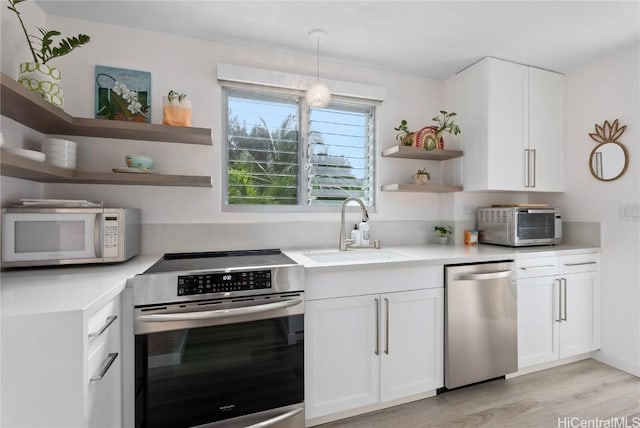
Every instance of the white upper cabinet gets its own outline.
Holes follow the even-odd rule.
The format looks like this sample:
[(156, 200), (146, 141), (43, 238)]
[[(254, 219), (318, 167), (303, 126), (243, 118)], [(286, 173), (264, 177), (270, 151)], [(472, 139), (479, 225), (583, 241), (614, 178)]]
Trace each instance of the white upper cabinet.
[(548, 191), (564, 191), (564, 77), (560, 74), (493, 58), (485, 58), (456, 75), (456, 107), (462, 132), (461, 139), (464, 152), (462, 177), (465, 190)]

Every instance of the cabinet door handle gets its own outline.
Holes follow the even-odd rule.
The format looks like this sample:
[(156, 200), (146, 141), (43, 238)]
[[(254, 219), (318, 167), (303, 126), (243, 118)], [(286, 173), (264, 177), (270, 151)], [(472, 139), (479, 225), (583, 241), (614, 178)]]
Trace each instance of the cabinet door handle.
[(530, 187), (530, 173), (529, 169), (530, 163), (530, 150), (528, 149), (524, 149), (525, 154), (524, 169), (524, 187)]
[(567, 263), (563, 264), (566, 266), (577, 266), (590, 265), (597, 264), (597, 262), (595, 261), (590, 261), (586, 262), (571, 263)]
[(103, 363), (100, 369), (98, 374), (93, 376), (90, 378), (90, 382), (99, 381), (104, 378), (104, 377), (116, 359), (118, 355), (118, 353), (110, 353), (107, 357), (107, 358)]
[(375, 298), (376, 314), (376, 320), (375, 324), (376, 328), (376, 348), (374, 354), (379, 356), (380, 352), (380, 302), (378, 298)]
[(561, 278), (561, 281), (563, 285), (563, 312), (562, 321), (567, 321), (567, 282), (566, 278)]
[(99, 337), (101, 335), (113, 324), (118, 317), (117, 315), (111, 315), (113, 316), (108, 316), (104, 325), (97, 331), (89, 334), (88, 337), (91, 338)]
[(539, 270), (544, 269), (553, 268), (556, 266), (554, 265), (539, 265), (541, 266), (536, 266), (520, 267), (520, 269), (525, 271), (532, 270)]
[(530, 171), (533, 178), (532, 179), (532, 183), (530, 187), (535, 188), (536, 186), (536, 149), (531, 149), (532, 157), (532, 167)]
[(554, 279), (554, 286), (557, 284), (558, 307), (557, 318), (554, 320), (559, 323), (562, 322), (562, 303), (561, 280), (559, 279)]
[(390, 344), (389, 321), (390, 316), (389, 309), (390, 305), (389, 304), (389, 299), (385, 297), (386, 311), (386, 341), (385, 354), (389, 355), (390, 348)]

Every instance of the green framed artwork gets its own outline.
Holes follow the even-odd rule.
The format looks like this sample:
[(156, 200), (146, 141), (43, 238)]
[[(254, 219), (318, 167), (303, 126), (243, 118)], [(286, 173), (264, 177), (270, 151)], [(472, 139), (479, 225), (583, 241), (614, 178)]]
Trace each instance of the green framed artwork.
[(141, 122), (150, 123), (151, 111), (151, 74), (148, 72), (96, 65), (95, 70), (95, 118), (102, 119)]

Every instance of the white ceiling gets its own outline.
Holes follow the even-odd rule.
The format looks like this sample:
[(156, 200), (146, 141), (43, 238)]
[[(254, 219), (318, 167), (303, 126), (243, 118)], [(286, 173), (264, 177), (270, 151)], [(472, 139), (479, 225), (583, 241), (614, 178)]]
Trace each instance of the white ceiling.
[(46, 14), (83, 19), (210, 40), (261, 47), (310, 56), (316, 53), (316, 45), (307, 38), (308, 31), (317, 28), (325, 29), (330, 37), (320, 45), (321, 59), (438, 79), (444, 79), (484, 56), (492, 56), (566, 73), (587, 64), (597, 58), (640, 41), (640, 1), (390, 1), (65, 1), (39, 0), (38, 4)]

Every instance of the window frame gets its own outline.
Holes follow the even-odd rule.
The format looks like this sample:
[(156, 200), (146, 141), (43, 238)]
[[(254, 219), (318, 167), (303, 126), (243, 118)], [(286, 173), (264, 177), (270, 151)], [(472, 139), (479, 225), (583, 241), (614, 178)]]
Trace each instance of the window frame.
[[(340, 210), (341, 204), (329, 205), (315, 205), (301, 204), (300, 201), (307, 201), (309, 196), (307, 188), (308, 178), (308, 170), (305, 166), (309, 160), (307, 155), (310, 118), (310, 107), (305, 100), (303, 91), (284, 88), (233, 82), (224, 82), (221, 86), (222, 104), (221, 117), (222, 143), (221, 148), (223, 152), (221, 158), (221, 212), (248, 213), (267, 213), (336, 212)], [(300, 171), (298, 175), (298, 203), (294, 205), (260, 204), (229, 204), (228, 199), (229, 173), (228, 116), (228, 102), (229, 92), (234, 90), (263, 93), (270, 93), (276, 96), (292, 96), (298, 99), (298, 166)], [(377, 181), (378, 177), (377, 164), (377, 147), (378, 133), (377, 108), (380, 104), (380, 101), (332, 95), (332, 104), (351, 106), (357, 111), (356, 105), (371, 109), (371, 115), (373, 139), (370, 158), (370, 173), (372, 191), (371, 204), (366, 205), (368, 212), (376, 212), (378, 196)]]

